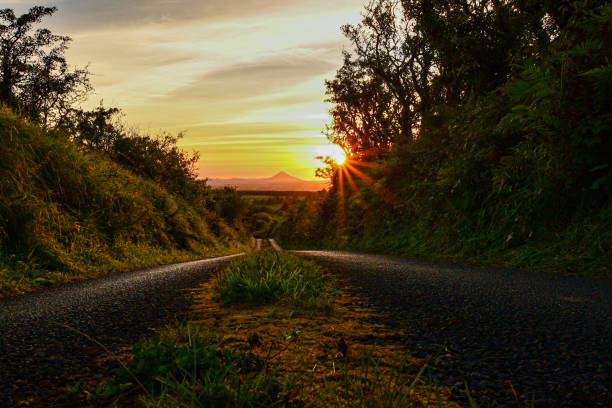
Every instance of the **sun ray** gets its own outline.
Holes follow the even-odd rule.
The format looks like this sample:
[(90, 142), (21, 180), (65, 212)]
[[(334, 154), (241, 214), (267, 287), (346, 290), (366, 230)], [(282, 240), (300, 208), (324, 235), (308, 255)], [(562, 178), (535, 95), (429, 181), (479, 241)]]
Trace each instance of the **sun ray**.
[(346, 180), (352, 192), (354, 192), (358, 194), (360, 194), (356, 184), (351, 175), (349, 171), (347, 166), (343, 166), (341, 167), (342, 175), (346, 176)]
[(341, 170), (338, 175), (338, 188), (339, 198), (338, 202), (339, 210), (339, 219), (342, 226), (344, 227), (346, 226), (345, 209), (344, 185), (344, 178)]
[(371, 168), (375, 168), (380, 166), (380, 164), (376, 162), (369, 162), (354, 160), (347, 158), (345, 164), (350, 164), (354, 166)]
[(390, 202), (398, 198), (389, 190), (379, 184), (373, 179), (369, 176), (360, 170), (355, 167), (354, 162), (347, 162), (344, 166), (349, 172), (354, 174), (370, 187), (374, 191), (382, 197), (386, 202)]

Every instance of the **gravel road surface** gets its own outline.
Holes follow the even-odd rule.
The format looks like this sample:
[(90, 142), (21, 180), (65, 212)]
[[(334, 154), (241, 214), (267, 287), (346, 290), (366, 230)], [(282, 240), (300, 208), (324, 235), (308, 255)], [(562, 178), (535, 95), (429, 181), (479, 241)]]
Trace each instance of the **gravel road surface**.
[(150, 268), (103, 278), (84, 281), (45, 290), (22, 296), (0, 299), (0, 407), (29, 406), (44, 404), (47, 396), (72, 378), (75, 373), (98, 373), (114, 369), (117, 365), (112, 361), (101, 363), (94, 360), (108, 356), (105, 351), (86, 338), (61, 325), (66, 325), (83, 332), (115, 351), (121, 347), (130, 345), (141, 336), (149, 333), (152, 328), (161, 326), (175, 318), (178, 314), (188, 311), (190, 301), (184, 290), (196, 287), (210, 277), (211, 273), (242, 254), (232, 256)]
[(350, 280), (358, 293), (367, 296), (369, 302), (387, 315), (386, 325), (406, 328), (410, 336), (397, 339), (417, 356), (430, 358), (435, 381), (452, 388), (460, 402), (465, 402), (463, 381), (467, 381), (483, 406), (517, 407), (510, 382), (522, 401), (533, 393), (536, 407), (612, 407), (612, 365), (611, 358), (612, 320), (612, 282), (569, 276), (556, 276), (529, 272), (478, 268), (415, 261), (404, 258), (329, 251), (294, 251), (293, 253), (313, 259), (331, 271)]

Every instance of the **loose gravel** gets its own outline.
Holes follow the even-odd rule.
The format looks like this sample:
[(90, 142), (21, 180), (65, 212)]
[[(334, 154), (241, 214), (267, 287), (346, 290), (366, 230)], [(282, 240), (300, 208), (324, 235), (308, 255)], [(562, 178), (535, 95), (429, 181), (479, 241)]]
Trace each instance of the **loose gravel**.
[(191, 302), (186, 290), (196, 287), (210, 277), (215, 270), (241, 255), (150, 268), (103, 278), (78, 282), (18, 297), (0, 299), (0, 407), (31, 406), (49, 406), (48, 396), (78, 375), (110, 373), (118, 364), (111, 359), (105, 362), (99, 361), (110, 356), (106, 351), (84, 336), (63, 326), (65, 325), (85, 333), (115, 352), (131, 344), (143, 335), (150, 334), (153, 328), (162, 326), (188, 310)]
[[(334, 273), (350, 280), (357, 294), (366, 296), (370, 303), (388, 316), (386, 325), (407, 329), (412, 335), (398, 340), (416, 356), (428, 358), (433, 368), (434, 381), (451, 388), (459, 402), (467, 403), (463, 389), (465, 380), (482, 406), (521, 407), (533, 398), (537, 407), (612, 407), (612, 369), (610, 341), (612, 337), (612, 282), (573, 276), (560, 276), (512, 270), (499, 270), (415, 261), (404, 258), (329, 251), (293, 251), (298, 255), (313, 259)], [(517, 404), (512, 388), (516, 391), (521, 405)]]

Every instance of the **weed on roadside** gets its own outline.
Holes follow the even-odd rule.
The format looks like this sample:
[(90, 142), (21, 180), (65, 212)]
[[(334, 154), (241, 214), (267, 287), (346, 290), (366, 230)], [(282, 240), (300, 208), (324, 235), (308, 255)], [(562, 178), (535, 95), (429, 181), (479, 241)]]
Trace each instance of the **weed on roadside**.
[(235, 261), (229, 266), (217, 275), (214, 289), (219, 295), (220, 300), (227, 305), (264, 305), (278, 302), (291, 304), (295, 311), (318, 313), (332, 313), (336, 292), (331, 286), (332, 278), (323, 272), (321, 268), (313, 262), (305, 260), (289, 254), (272, 251), (261, 251), (249, 257)]

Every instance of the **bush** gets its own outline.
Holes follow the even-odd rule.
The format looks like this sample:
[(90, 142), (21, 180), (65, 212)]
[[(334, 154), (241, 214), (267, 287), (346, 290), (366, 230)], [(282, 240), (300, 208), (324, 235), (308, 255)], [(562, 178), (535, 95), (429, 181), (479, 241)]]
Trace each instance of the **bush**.
[[(612, 192), (612, 166), (609, 153), (612, 149), (612, 100), (610, 91), (612, 67), (606, 40), (612, 36), (612, 6), (599, 1), (568, 2), (557, 10), (568, 9), (567, 13), (554, 34), (545, 36), (546, 42), (537, 52), (513, 63), (511, 76), (494, 75), (483, 89), (465, 92), (461, 104), (444, 103), (445, 93), (432, 85), (427, 89), (443, 99), (423, 114), (414, 137), (393, 144), (385, 156), (374, 162), (349, 161), (333, 174), (334, 185), (319, 208), (309, 209), (305, 205), (276, 230), (283, 247), (319, 245), (399, 254), (432, 259), (611, 277), (608, 260), (611, 245), (609, 209)], [(449, 23), (459, 40), (470, 40), (470, 36)], [(502, 10), (478, 2), (472, 6), (495, 12)], [(453, 76), (456, 81), (470, 69), (462, 66)], [(422, 1), (415, 0), (401, 5), (423, 5)], [(464, 84), (471, 88), (477, 81), (471, 78)], [(348, 80), (334, 85), (356, 85)], [(323, 239), (314, 234), (327, 230)], [(364, 23), (384, 23), (366, 19)], [(360, 146), (351, 145), (353, 153)], [(442, 19), (452, 18), (443, 12)], [(383, 0), (375, 4), (392, 4)], [(545, 7), (552, 11), (552, 2)]]
[(240, 238), (237, 232), (220, 221), (216, 227), (217, 233), (211, 230), (207, 220), (216, 217), (215, 212), (198, 208), (149, 179), (141, 177), (113, 162), (99, 152), (82, 152), (68, 138), (46, 132), (22, 119), (6, 108), (0, 108), (0, 272), (0, 293), (3, 295), (31, 290), (44, 285), (84, 277), (98, 276), (114, 271), (190, 259), (224, 251), (224, 247), (236, 244)]
[(128, 130), (121, 122), (120, 117), (121, 111), (116, 108), (105, 108), (101, 105), (97, 109), (90, 111), (73, 110), (71, 115), (66, 117), (58, 126), (57, 130), (66, 134), (83, 150), (102, 154), (140, 176), (151, 180), (171, 193), (182, 196), (190, 204), (204, 206), (209, 198), (210, 189), (204, 180), (198, 180), (196, 165), (200, 155), (196, 152), (189, 153), (179, 148), (177, 143), (183, 136), (182, 132), (175, 136), (165, 133), (154, 137), (137, 130)]

